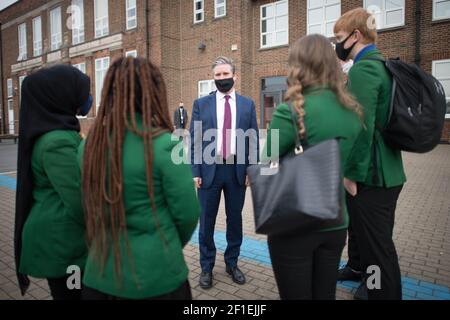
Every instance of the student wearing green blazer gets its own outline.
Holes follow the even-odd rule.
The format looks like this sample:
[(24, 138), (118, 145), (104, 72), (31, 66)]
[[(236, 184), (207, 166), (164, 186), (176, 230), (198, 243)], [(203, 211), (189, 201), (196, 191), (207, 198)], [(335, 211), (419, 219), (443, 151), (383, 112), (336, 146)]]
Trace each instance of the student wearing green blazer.
[(106, 74), (102, 99), (96, 120), (85, 141), (79, 148), (79, 159), (82, 172), (83, 201), (86, 218), (86, 226), (89, 251), (83, 279), (83, 299), (101, 300), (106, 299), (192, 299), (188, 279), (188, 270), (182, 250), (190, 239), (198, 221), (200, 210), (196, 195), (190, 166), (185, 163), (177, 164), (179, 138), (171, 139), (172, 126), (167, 103), (165, 84), (160, 70), (146, 59), (129, 57), (116, 60)]
[[(345, 168), (345, 183), (347, 191), (347, 204), (360, 258), (359, 267), (363, 274), (363, 281), (356, 295), (356, 299), (366, 296), (370, 299), (402, 299), (400, 270), (395, 246), (392, 238), (397, 200), (406, 179), (400, 150), (392, 149), (384, 142), (379, 129), (385, 125), (388, 119), (391, 96), (392, 79), (382, 62), (373, 59), (384, 58), (375, 45), (377, 36), (376, 31), (375, 18), (362, 8), (357, 8), (346, 13), (335, 23), (334, 32), (337, 40), (336, 52), (340, 60), (353, 59), (354, 63), (348, 75), (348, 88), (363, 108), (366, 129), (361, 132), (351, 152)], [(364, 274), (369, 266), (376, 266), (380, 269), (381, 287), (368, 291)]]
[[(355, 100), (349, 95), (345, 88), (344, 75), (329, 40), (320, 35), (309, 35), (298, 40), (291, 46), (289, 56), (289, 69), (287, 99), (294, 106), (296, 113), (292, 113), (287, 103), (281, 104), (276, 109), (269, 127), (268, 138), (263, 156), (275, 160), (294, 150), (295, 144), (295, 135), (300, 133), (304, 143), (313, 145), (326, 140), (340, 137), (340, 148), (341, 160), (344, 167), (357, 136), (362, 129), (362, 110)], [(281, 299), (303, 299), (312, 300), (335, 299), (337, 275), (337, 269), (345, 242), (348, 217), (344, 200), (342, 198), (344, 221), (339, 225), (307, 233), (296, 232), (268, 237), (268, 244), (274, 272)], [(271, 150), (273, 130), (279, 130), (279, 150)], [(296, 117), (298, 124), (294, 129), (291, 117)]]
[(15, 236), (14, 241), (17, 273), (22, 295), (26, 292), (29, 285), (28, 276), (47, 279), (52, 296), (54, 300), (81, 299), (81, 290), (74, 289), (70, 290), (67, 285), (67, 280), (71, 273), (69, 267), (77, 266), (79, 271), (83, 270), (87, 253), (80, 190), (80, 173), (77, 161), (77, 151), (81, 138), (79, 133), (80, 127), (76, 114), (84, 115), (88, 113), (92, 101), (89, 94), (90, 88), (90, 78), (71, 65), (58, 65), (53, 67), (41, 69), (27, 76), (23, 82), (21, 103), (16, 198)]

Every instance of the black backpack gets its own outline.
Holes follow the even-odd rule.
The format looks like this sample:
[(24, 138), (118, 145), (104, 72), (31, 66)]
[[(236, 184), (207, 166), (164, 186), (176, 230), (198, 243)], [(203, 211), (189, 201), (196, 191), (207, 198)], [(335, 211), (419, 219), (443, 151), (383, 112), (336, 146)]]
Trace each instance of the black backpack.
[(386, 144), (393, 148), (411, 152), (424, 153), (432, 150), (440, 141), (443, 128), (446, 110), (446, 99), (444, 89), (440, 82), (436, 78), (420, 69), (418, 66), (405, 63), (399, 59), (392, 59), (386, 60), (374, 58), (367, 59), (368, 60), (375, 60), (383, 62), (393, 79), (392, 94), (388, 119), (387, 123), (385, 127), (376, 126), (380, 132)]

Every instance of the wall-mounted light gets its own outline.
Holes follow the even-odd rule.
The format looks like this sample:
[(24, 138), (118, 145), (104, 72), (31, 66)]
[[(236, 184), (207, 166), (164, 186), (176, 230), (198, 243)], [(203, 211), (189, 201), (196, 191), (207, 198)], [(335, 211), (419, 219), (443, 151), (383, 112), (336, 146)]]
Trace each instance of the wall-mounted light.
[(203, 42), (200, 42), (198, 46), (198, 49), (202, 51), (205, 50), (206, 46), (207, 45)]

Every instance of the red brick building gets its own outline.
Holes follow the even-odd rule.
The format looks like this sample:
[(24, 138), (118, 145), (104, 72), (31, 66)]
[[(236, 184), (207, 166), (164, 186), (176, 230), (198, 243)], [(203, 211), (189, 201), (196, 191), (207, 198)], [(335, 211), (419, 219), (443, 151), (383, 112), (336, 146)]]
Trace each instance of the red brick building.
[[(444, 85), (448, 98), (448, 119), (442, 135), (443, 140), (450, 142), (450, 0), (216, 0), (83, 0), (56, 0), (50, 1), (29, 0), (20, 1), (0, 12), (2, 53), (3, 121), (7, 132), (10, 126), (9, 113), (13, 115), (15, 123), (18, 116), (20, 77), (45, 64), (62, 61), (74, 64), (84, 63), (87, 74), (91, 76), (93, 96), (98, 92), (104, 72), (109, 62), (131, 50), (136, 50), (137, 55), (146, 56), (161, 67), (166, 79), (170, 107), (174, 109), (182, 100), (190, 111), (193, 100), (214, 90), (212, 78), (211, 64), (215, 57), (223, 55), (233, 58), (236, 63), (238, 75), (237, 91), (252, 98), (256, 103), (260, 127), (265, 127), (271, 116), (274, 107), (281, 101), (286, 88), (288, 46), (301, 36), (311, 33), (321, 33), (331, 38), (333, 24), (341, 14), (356, 7), (363, 7), (375, 11), (379, 35), (378, 45), (387, 57), (399, 57), (411, 63), (416, 62), (425, 70), (435, 75)], [(58, 37), (51, 20), (59, 17), (54, 8), (61, 7), (61, 21), (70, 20), (69, 5), (83, 3), (83, 19), (84, 40), (78, 44), (79, 34), (70, 29), (63, 22), (61, 29), (62, 39), (60, 47), (52, 46)], [(42, 34), (42, 53), (34, 58), (33, 21), (37, 16), (41, 16)], [(23, 50), (23, 23), (26, 23), (26, 59), (17, 60)], [(84, 128), (95, 115), (95, 108), (83, 121)], [(17, 122), (14, 128), (17, 133)]]

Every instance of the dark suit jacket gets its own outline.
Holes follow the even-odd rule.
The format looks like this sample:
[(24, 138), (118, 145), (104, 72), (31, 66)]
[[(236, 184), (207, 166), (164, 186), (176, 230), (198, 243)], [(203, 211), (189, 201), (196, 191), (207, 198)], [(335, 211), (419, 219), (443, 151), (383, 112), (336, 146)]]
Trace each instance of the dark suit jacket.
[[(209, 139), (202, 138), (208, 129), (217, 129), (216, 98), (216, 93), (194, 100), (192, 116), (190, 127), (191, 143), (191, 163), (193, 176), (202, 178), (202, 188), (208, 188), (213, 181), (215, 175), (216, 163), (208, 163), (204, 158), (204, 154), (210, 154), (214, 157), (216, 156), (217, 144), (216, 137)], [(249, 131), (244, 139), (236, 141), (236, 154), (238, 161), (236, 168), (236, 177), (239, 184), (245, 185), (246, 169), (250, 162), (255, 163), (258, 161), (259, 153), (259, 138), (255, 106), (253, 101), (246, 97), (241, 96), (236, 93), (236, 129), (242, 129), (244, 133), (249, 129), (254, 129), (253, 133)], [(243, 148), (238, 148), (242, 143), (246, 143)], [(201, 123), (201, 126), (195, 125), (195, 122)], [(239, 163), (239, 159), (243, 159), (243, 163)], [(239, 137), (238, 132), (235, 136)]]
[(183, 107), (183, 114), (184, 122), (182, 126), (181, 119), (182, 121), (181, 117), (180, 108), (177, 108), (174, 112), (174, 124), (177, 129), (185, 129), (188, 122), (188, 116), (187, 112)]

